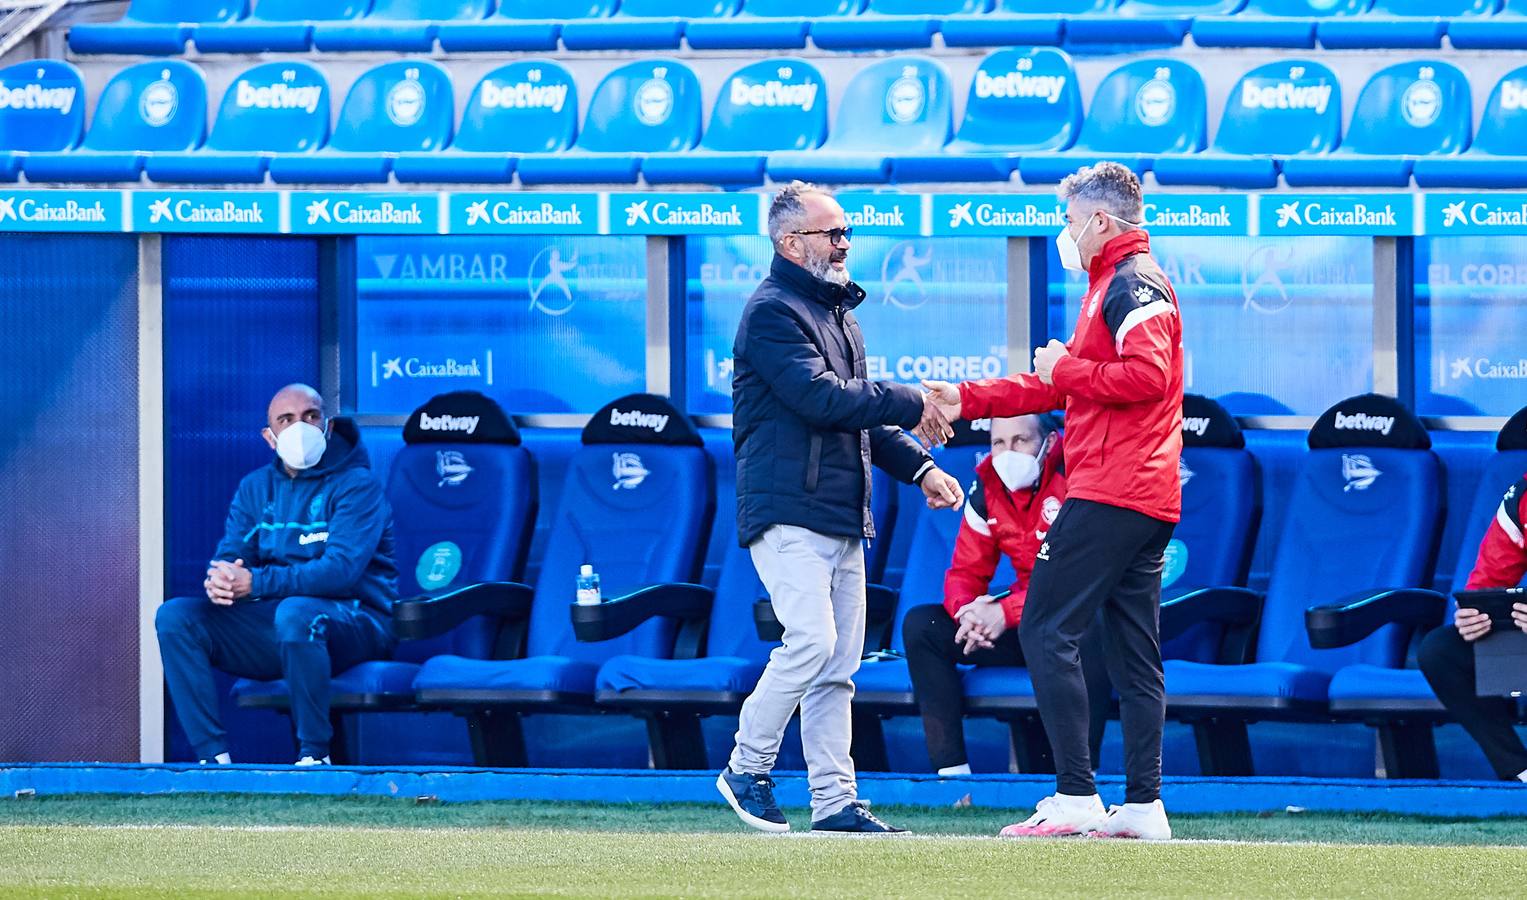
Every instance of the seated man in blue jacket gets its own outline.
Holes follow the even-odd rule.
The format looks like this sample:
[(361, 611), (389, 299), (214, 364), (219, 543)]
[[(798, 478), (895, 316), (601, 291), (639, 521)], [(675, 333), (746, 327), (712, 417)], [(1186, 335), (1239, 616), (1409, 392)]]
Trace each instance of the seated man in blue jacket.
[(332, 732), (329, 716), (329, 677), (363, 661), (388, 657), (394, 643), (389, 622), (397, 591), (390, 507), (374, 475), (354, 424), (345, 418), (328, 423), (319, 394), (307, 385), (289, 385), (277, 393), (268, 407), (268, 426), (261, 433), (278, 458), (243, 478), (230, 508), (225, 529), (204, 581), (205, 596), (172, 598), (157, 611), (156, 626), (166, 681), (181, 723), (202, 763), (230, 763), (226, 734), (219, 720), (213, 667), (242, 677), (287, 680), (300, 749), (297, 765), (328, 764)]

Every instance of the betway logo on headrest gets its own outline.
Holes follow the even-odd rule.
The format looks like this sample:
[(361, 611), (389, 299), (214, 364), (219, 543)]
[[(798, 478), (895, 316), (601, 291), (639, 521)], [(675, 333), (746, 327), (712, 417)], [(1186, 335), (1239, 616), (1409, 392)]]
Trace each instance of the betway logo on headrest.
[(294, 86), (283, 83), (257, 86), (245, 80), (239, 80), (235, 86), (235, 102), (239, 108), (274, 109), (278, 110), (301, 109), (309, 113), (315, 112), (322, 97), (323, 87), (318, 85)]
[(664, 226), (676, 225), (695, 226), (723, 226), (742, 227), (741, 212), (735, 202), (726, 209), (719, 209), (710, 202), (702, 202), (695, 208), (676, 208), (668, 201), (652, 201), (648, 210), (649, 201), (644, 200), (630, 203), (626, 209), (626, 225), (630, 227), (640, 222)]
[(1377, 432), (1387, 436), (1396, 422), (1395, 417), (1373, 416), (1363, 413), (1345, 414), (1337, 410), (1333, 424), (1336, 430), (1366, 431)]
[(549, 109), (553, 112), (560, 112), (565, 103), (569, 89), (569, 84), (536, 84), (529, 82), (506, 84), (497, 83), (486, 79), (482, 84), (479, 96), (481, 106), (485, 109)]
[(612, 408), (610, 419), (610, 425), (643, 428), (648, 429), (656, 433), (661, 433), (666, 427), (670, 419), (670, 415), (646, 413), (639, 411), (622, 412), (617, 408)]
[(866, 202), (859, 210), (845, 210), (845, 220), (848, 225), (855, 228), (866, 227), (905, 227), (905, 216), (900, 206), (884, 210), (878, 209)]
[(467, 416), (457, 417), (444, 414), (437, 416), (431, 416), (427, 413), (421, 411), (418, 425), (421, 431), (462, 432), (469, 435), (474, 433), (480, 420), (480, 416)]
[(1332, 91), (1332, 86), (1328, 84), (1312, 85), (1298, 85), (1291, 81), (1285, 81), (1269, 84), (1265, 82), (1256, 83), (1249, 80), (1243, 83), (1241, 102), (1243, 108), (1275, 110), (1312, 110), (1318, 115), (1326, 111)]
[(1199, 437), (1204, 437), (1211, 422), (1211, 419), (1207, 417), (1184, 417), (1182, 429), (1185, 432), (1190, 432)]
[(0, 85), (0, 109), (55, 110), (62, 115), (67, 115), (72, 108), (77, 91), (75, 87), (46, 87), (38, 83), (29, 83), (14, 87)]
[(1500, 85), (1500, 102), (1502, 110), (1513, 111), (1527, 109), (1527, 82), (1514, 80), (1505, 80)]
[(1058, 102), (1068, 80), (1067, 76), (1055, 75), (1028, 75), (1022, 72), (1015, 72), (994, 76), (982, 70), (977, 70), (975, 77), (975, 90), (978, 98), (1042, 99), (1051, 104)]
[(808, 112), (814, 107), (819, 85), (813, 82), (796, 84), (773, 80), (760, 83), (750, 83), (740, 78), (735, 78), (731, 81), (730, 100), (733, 105), (757, 107), (795, 107)]
[(1160, 209), (1157, 205), (1146, 203), (1143, 208), (1145, 225), (1149, 227), (1179, 227), (1186, 228), (1205, 227), (1228, 228), (1232, 226), (1231, 215), (1228, 209), (1222, 204), (1218, 210), (1208, 210), (1196, 203), (1191, 204), (1185, 209)]

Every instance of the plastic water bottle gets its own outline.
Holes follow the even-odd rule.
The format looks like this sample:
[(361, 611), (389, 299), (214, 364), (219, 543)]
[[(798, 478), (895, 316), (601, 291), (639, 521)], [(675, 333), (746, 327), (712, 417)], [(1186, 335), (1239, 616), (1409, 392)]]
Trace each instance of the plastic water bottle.
[(576, 601), (577, 605), (599, 605), (602, 601), (599, 576), (590, 564), (582, 564), (577, 580)]

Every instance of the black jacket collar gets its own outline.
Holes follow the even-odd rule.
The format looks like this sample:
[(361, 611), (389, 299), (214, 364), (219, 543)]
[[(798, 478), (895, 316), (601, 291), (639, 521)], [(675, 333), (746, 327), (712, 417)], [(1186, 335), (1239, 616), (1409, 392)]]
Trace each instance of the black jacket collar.
[(851, 310), (857, 307), (866, 297), (866, 292), (856, 283), (850, 281), (845, 287), (819, 280), (798, 265), (776, 253), (771, 263), (771, 275), (799, 296), (811, 300), (829, 308), (841, 306)]

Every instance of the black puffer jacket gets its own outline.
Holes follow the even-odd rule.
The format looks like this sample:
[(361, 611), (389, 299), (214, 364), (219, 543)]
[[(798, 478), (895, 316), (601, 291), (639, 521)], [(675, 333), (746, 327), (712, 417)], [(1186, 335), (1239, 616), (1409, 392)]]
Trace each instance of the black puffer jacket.
[(819, 281), (798, 266), (776, 254), (769, 273), (745, 306), (735, 342), (733, 391), (739, 540), (746, 547), (771, 525), (788, 523), (832, 536), (874, 538), (870, 507), (870, 465), (878, 465), (903, 482), (910, 482), (931, 464), (931, 457), (902, 429), (916, 426), (923, 408), (922, 393), (911, 386), (867, 380), (864, 339), (852, 311), (866, 296), (858, 285), (839, 286)]

